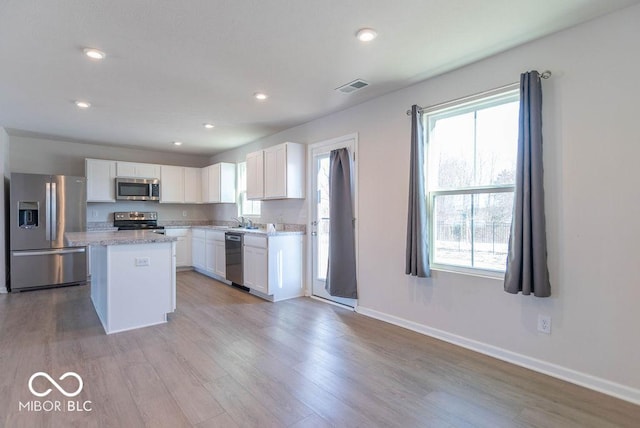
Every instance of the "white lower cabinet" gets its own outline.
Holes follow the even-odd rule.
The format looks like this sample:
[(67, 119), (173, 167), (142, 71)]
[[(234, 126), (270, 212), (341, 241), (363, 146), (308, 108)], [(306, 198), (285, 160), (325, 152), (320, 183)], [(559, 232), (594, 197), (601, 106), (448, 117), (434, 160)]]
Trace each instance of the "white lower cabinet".
[(268, 262), (267, 237), (259, 237), (245, 236), (243, 252), (243, 268), (244, 286), (265, 294), (269, 294), (268, 281)]
[[(304, 295), (303, 280), (303, 235), (261, 235), (253, 233), (245, 233), (243, 239), (243, 285), (249, 288), (251, 293), (267, 300), (276, 301), (297, 297)], [(191, 232), (192, 254), (192, 264), (195, 270), (207, 276), (229, 283), (226, 279), (225, 232), (221, 230), (192, 228)]]
[(177, 237), (176, 246), (176, 267), (179, 268), (192, 266), (192, 241), (190, 229), (166, 229), (165, 232), (166, 236), (170, 236)]
[(191, 238), (192, 244), (192, 263), (193, 267), (197, 270), (203, 271), (205, 268), (205, 230), (201, 229), (192, 229), (192, 234)]
[(214, 273), (222, 278), (226, 278), (226, 263), (225, 240), (225, 232), (215, 231), (213, 237), (215, 250), (214, 253)]
[(217, 279), (225, 279), (226, 270), (225, 265), (226, 260), (225, 255), (225, 232), (218, 230), (211, 230), (192, 228), (192, 265), (199, 272)]
[(244, 236), (243, 259), (243, 265), (244, 285), (251, 289), (251, 293), (272, 301), (277, 301), (302, 296), (304, 292), (302, 279), (303, 235), (282, 235), (258, 236), (247, 234)]
[(205, 237), (205, 270), (211, 274), (215, 273), (215, 242), (213, 238), (214, 236), (214, 231), (206, 231)]

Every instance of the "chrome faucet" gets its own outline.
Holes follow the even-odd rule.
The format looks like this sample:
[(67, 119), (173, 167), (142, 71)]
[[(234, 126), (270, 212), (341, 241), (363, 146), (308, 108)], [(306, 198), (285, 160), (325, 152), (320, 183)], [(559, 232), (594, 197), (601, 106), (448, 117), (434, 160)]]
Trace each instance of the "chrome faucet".
[(245, 218), (241, 216), (232, 219), (238, 222), (239, 222), (239, 227), (246, 227)]

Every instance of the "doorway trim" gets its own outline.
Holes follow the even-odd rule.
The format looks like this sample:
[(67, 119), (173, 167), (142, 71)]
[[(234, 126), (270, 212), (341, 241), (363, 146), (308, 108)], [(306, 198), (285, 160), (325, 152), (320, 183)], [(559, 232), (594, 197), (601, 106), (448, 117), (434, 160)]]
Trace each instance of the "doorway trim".
[(313, 200), (312, 194), (314, 167), (314, 149), (321, 148), (331, 149), (343, 147), (342, 143), (349, 140), (353, 140), (353, 167), (352, 174), (354, 178), (353, 189), (354, 190), (353, 199), (355, 222), (356, 273), (358, 281), (360, 277), (359, 248), (359, 178), (358, 155), (359, 149), (358, 132), (353, 133), (310, 144), (307, 151), (307, 211), (308, 215), (307, 224), (307, 231), (308, 237), (306, 246), (307, 250), (306, 263), (306, 280), (307, 284), (305, 292), (305, 296), (313, 298), (323, 302), (336, 305), (347, 309), (356, 311), (360, 301), (356, 298), (354, 307), (353, 307), (319, 297), (313, 296), (312, 288), (313, 286), (313, 240), (311, 234), (312, 230), (313, 212)]

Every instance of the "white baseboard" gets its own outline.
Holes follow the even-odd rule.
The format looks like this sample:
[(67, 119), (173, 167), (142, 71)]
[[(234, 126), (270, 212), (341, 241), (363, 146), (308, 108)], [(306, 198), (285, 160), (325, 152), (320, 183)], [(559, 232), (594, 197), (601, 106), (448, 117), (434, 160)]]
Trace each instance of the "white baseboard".
[(640, 405), (640, 390), (561, 366), (507, 350), (491, 345), (470, 339), (441, 330), (371, 309), (359, 306), (355, 310), (360, 314), (396, 325), (438, 339), (517, 365), (572, 383)]

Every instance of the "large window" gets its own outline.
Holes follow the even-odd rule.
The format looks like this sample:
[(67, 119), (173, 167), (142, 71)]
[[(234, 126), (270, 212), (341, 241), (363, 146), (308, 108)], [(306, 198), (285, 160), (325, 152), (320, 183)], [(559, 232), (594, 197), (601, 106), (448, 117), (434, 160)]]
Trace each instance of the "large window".
[(261, 210), (261, 201), (248, 200), (246, 194), (247, 181), (246, 174), (246, 162), (237, 163), (237, 176), (238, 208), (238, 216), (260, 216)]
[(479, 270), (501, 272), (505, 270), (514, 194), (518, 126), (519, 96), (516, 88), (451, 103), (443, 107), (427, 110), (424, 115), (427, 147), (426, 174), (430, 218), (431, 264), (435, 267), (452, 268), (458, 270)]

